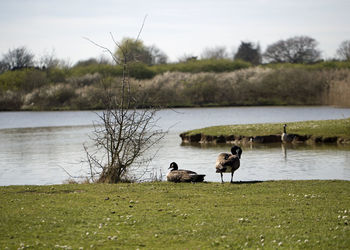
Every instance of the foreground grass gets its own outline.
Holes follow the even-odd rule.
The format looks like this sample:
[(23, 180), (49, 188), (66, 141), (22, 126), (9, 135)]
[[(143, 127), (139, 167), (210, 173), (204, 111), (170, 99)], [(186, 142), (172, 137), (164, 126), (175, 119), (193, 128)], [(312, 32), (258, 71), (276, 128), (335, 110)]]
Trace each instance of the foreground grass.
[(134, 249), (140, 248), (153, 249), (165, 248), (170, 249), (248, 248), (308, 248), (339, 249), (350, 247), (350, 181), (278, 181), (271, 182), (236, 184), (203, 183), (197, 184), (150, 183), (109, 185), (101, 184), (42, 186), (13, 186), (0, 188), (0, 249), (14, 249), (21, 248), (50, 249), (56, 248), (91, 249), (111, 248)]
[[(350, 118), (345, 119), (329, 120), (313, 121), (293, 122), (287, 123), (287, 132), (290, 133), (302, 135), (308, 135), (328, 137), (333, 137), (335, 136), (343, 138), (350, 138)], [(283, 130), (283, 123), (261, 123), (259, 124), (229, 125), (223, 126), (215, 126), (199, 129), (188, 131), (187, 134), (200, 134), (216, 136), (224, 135), (225, 136), (231, 135), (252, 136), (257, 136), (278, 134), (282, 134)]]

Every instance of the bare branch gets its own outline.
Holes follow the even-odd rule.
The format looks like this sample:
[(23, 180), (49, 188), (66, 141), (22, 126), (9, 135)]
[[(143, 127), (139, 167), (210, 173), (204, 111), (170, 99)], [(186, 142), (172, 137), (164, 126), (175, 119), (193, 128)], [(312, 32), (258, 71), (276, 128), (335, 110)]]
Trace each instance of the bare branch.
[(137, 36), (136, 41), (138, 41), (142, 32), (142, 31), (144, 27), (145, 22), (148, 15), (144, 15), (146, 16), (144, 17), (142, 25)]
[(118, 64), (119, 64), (119, 61), (112, 51), (106, 47), (101, 45), (86, 37), (84, 37), (82, 38), (88, 41), (94, 45), (100, 48), (105, 52), (109, 53), (113, 60)]
[[(146, 151), (150, 149), (165, 136), (165, 132), (156, 129), (156, 124), (158, 120), (155, 117), (158, 110), (154, 108), (138, 110), (137, 107), (143, 104), (141, 100), (134, 94), (130, 84), (128, 64), (130, 56), (127, 47), (124, 51), (121, 45), (114, 39), (113, 34), (110, 34), (114, 43), (122, 52), (123, 57), (119, 61), (110, 49), (98, 44), (87, 38), (84, 38), (110, 54), (116, 62), (120, 62), (123, 66), (123, 74), (120, 83), (120, 89), (118, 96), (113, 94), (111, 89), (105, 88), (105, 94), (106, 110), (98, 115), (101, 123), (94, 125), (94, 130), (92, 140), (97, 150), (93, 153), (89, 153), (86, 146), (84, 147), (90, 168), (90, 176), (91, 180), (98, 173), (100, 182), (110, 182), (114, 183), (119, 182), (128, 175), (129, 171), (137, 164), (147, 173), (147, 167), (152, 159), (152, 157), (146, 158), (143, 157)], [(138, 40), (143, 29), (147, 15), (146, 14), (136, 40)]]

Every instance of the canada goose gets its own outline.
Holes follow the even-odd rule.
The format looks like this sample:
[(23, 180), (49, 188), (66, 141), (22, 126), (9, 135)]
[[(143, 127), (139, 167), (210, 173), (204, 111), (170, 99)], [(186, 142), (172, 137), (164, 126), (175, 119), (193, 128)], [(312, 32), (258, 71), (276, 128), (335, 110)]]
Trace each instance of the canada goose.
[(240, 167), (240, 160), (242, 152), (242, 149), (238, 146), (234, 146), (230, 149), (232, 154), (224, 153), (220, 153), (217, 159), (216, 164), (216, 172), (221, 174), (221, 180), (223, 184), (223, 173), (231, 173), (231, 183), (233, 183), (233, 175), (236, 170)]
[(171, 169), (167, 176), (167, 181), (174, 182), (203, 182), (205, 175), (200, 175), (193, 171), (188, 170), (178, 169), (178, 165), (174, 162), (173, 161), (170, 165), (169, 169)]
[(283, 132), (281, 136), (281, 141), (284, 142), (292, 142), (295, 136), (294, 134), (288, 134), (286, 131), (287, 124), (284, 124), (283, 128)]

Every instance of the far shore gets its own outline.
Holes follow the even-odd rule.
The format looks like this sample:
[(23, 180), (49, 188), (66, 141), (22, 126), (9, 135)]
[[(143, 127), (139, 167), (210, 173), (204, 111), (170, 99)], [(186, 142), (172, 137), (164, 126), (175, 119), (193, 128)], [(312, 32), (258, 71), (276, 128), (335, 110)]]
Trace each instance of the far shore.
[[(272, 143), (281, 142), (281, 136), (283, 132), (283, 123), (260, 123), (258, 124), (233, 125), (215, 126), (204, 128), (187, 131), (180, 134), (183, 143), (230, 143), (234, 144), (245, 143)], [(316, 121), (308, 121), (287, 123), (288, 132), (287, 133), (293, 136), (291, 143), (335, 143), (346, 144), (350, 143), (350, 118), (345, 119), (328, 120)]]

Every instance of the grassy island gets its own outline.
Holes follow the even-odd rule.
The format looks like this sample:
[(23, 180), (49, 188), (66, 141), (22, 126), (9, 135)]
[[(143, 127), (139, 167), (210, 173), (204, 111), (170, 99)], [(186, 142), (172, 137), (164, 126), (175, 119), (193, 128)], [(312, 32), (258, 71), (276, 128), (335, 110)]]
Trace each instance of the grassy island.
[[(231, 125), (221, 126), (215, 126), (198, 129), (185, 132), (180, 135), (184, 142), (224, 142), (242, 140), (246, 140), (248, 141), (252, 138), (271, 138), (265, 142), (278, 142), (283, 131), (283, 123), (260, 123), (258, 124)], [(335, 142), (346, 143), (350, 142), (350, 118), (345, 119), (313, 121), (293, 122), (287, 123), (288, 127), (288, 133), (297, 135), (299, 142), (311, 141), (314, 142)]]
[(0, 249), (132, 249), (245, 249), (249, 248), (284, 249), (347, 249), (350, 245), (350, 181), (314, 181), (274, 181), (255, 183), (220, 184), (216, 183), (173, 183), (159, 182), (124, 184), (77, 184), (46, 186), (16, 186), (0, 187)]

